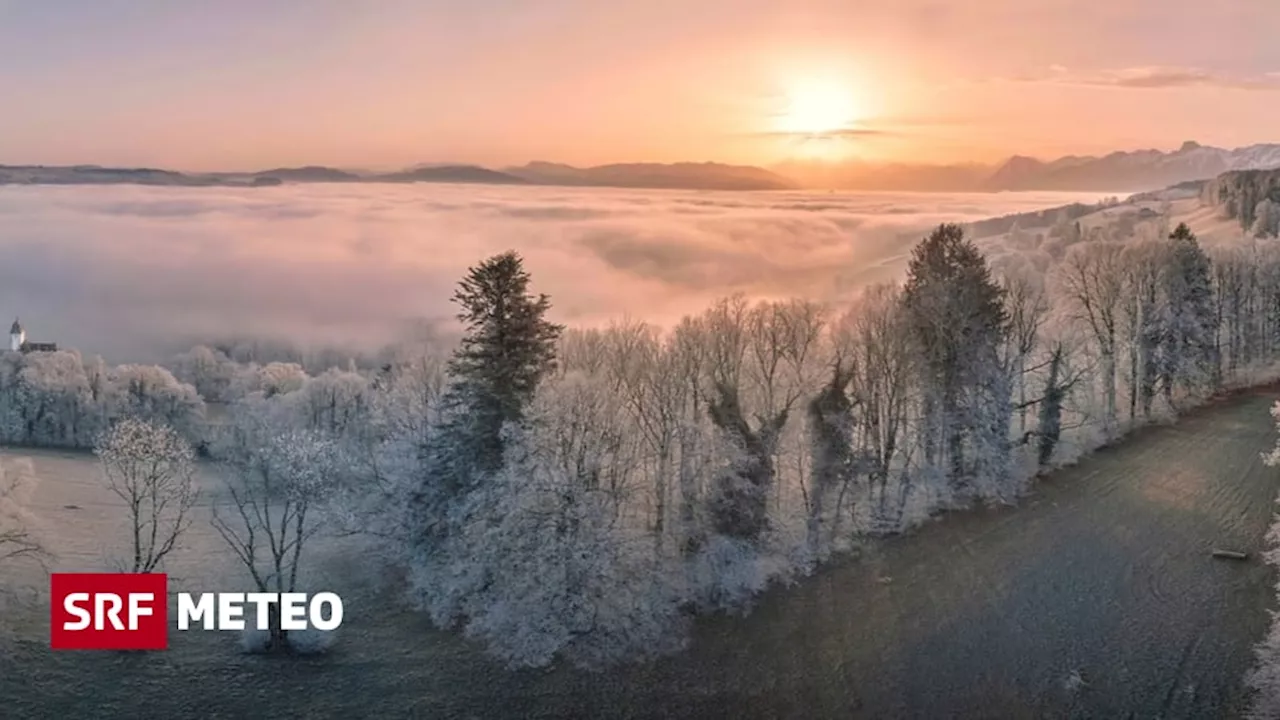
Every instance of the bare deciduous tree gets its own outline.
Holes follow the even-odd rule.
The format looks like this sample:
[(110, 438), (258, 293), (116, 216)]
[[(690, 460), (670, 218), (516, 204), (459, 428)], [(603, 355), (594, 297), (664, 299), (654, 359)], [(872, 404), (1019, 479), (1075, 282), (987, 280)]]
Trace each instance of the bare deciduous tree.
[(1018, 396), (1019, 433), (1027, 430), (1026, 396), (1027, 390), (1027, 361), (1037, 346), (1040, 334), (1049, 312), (1048, 300), (1043, 288), (1027, 274), (1011, 273), (1002, 278), (1002, 284), (1005, 289), (1005, 303), (1009, 318), (1009, 333), (1004, 350), (1004, 362), (1007, 374), (1014, 379)]
[[(768, 499), (776, 483), (778, 441), (794, 405), (815, 378), (806, 377), (807, 359), (820, 342), (823, 310), (815, 304), (798, 301), (787, 303), (762, 303), (750, 309), (741, 296), (720, 302), (707, 316), (712, 399), (708, 407), (710, 418), (736, 452), (728, 469), (717, 477), (716, 493), (709, 504), (717, 533), (755, 542), (767, 526)], [(755, 426), (747, 419), (754, 414)]]
[[(338, 443), (320, 433), (308, 430), (272, 431), (257, 428), (239, 428), (230, 453), (228, 493), (231, 501), (231, 509), (214, 507), (213, 526), (251, 576), (259, 592), (289, 593), (297, 591), (299, 571), (305, 547), (323, 526), (319, 506), (335, 487), (340, 455)], [(281, 627), (279, 605), (272, 605), (268, 650), (286, 651), (291, 650), (286, 630)]]
[(0, 466), (0, 563), (21, 558), (29, 558), (39, 560), (44, 558), (45, 552), (41, 545), (30, 533), (23, 523), (23, 512), (15, 497), (18, 487), (18, 479), (10, 474), (5, 467)]
[(131, 556), (130, 573), (152, 573), (172, 551), (190, 522), (190, 513), (198, 494), (195, 478), (194, 452), (191, 446), (170, 427), (131, 418), (115, 423), (99, 440), (94, 451), (100, 460), (108, 488), (126, 504), (130, 516)]
[(1123, 266), (1122, 245), (1110, 243), (1090, 243), (1073, 249), (1064, 260), (1058, 278), (1073, 318), (1088, 326), (1101, 360), (1100, 377), (1103, 387), (1105, 408), (1104, 432), (1109, 440), (1114, 436), (1117, 410), (1117, 341), (1122, 298), (1125, 288)]
[[(911, 345), (911, 338), (904, 325), (906, 321), (898, 290), (892, 286), (882, 285), (868, 289), (841, 322), (843, 340), (858, 372), (852, 381), (851, 391), (861, 409), (858, 444), (863, 449), (868, 475), (868, 500), (874, 500), (872, 513), (879, 530), (897, 529), (906, 497), (910, 490), (910, 476), (902, 476), (894, 516), (890, 517), (887, 492), (891, 469), (902, 453), (907, 431), (907, 416), (916, 356)], [(848, 486), (842, 488), (836, 511), (839, 521)]]

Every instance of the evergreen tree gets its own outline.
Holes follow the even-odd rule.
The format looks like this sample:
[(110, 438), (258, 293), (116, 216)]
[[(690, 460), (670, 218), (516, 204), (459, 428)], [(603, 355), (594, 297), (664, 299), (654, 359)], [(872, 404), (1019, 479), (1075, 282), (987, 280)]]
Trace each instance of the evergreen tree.
[(1008, 331), (1008, 318), (1003, 302), (1003, 290), (993, 279), (984, 257), (958, 224), (942, 224), (913, 250), (903, 300), (921, 358), (926, 462), (946, 472), (955, 490), (969, 490), (974, 478), (1001, 483), (1008, 471), (1008, 427), (1011, 410), (1009, 378), (1002, 372), (998, 353)]
[(1166, 300), (1169, 313), (1169, 326), (1165, 336), (1163, 389), (1170, 400), (1174, 384), (1181, 386), (1184, 391), (1195, 394), (1212, 388), (1218, 377), (1216, 328), (1210, 261), (1187, 224), (1178, 225), (1169, 237), (1172, 243), (1170, 264), (1165, 277)]
[(439, 437), (434, 473), (447, 491), (456, 492), (502, 467), (504, 450), (503, 426), (521, 422), (541, 380), (556, 367), (556, 343), (563, 328), (544, 319), (550, 304), (548, 296), (528, 293), (529, 277), (518, 254), (510, 251), (490, 258), (469, 270), (452, 299), (461, 308), (458, 317), (467, 330), (447, 369), (451, 383), (443, 402), (446, 418)]

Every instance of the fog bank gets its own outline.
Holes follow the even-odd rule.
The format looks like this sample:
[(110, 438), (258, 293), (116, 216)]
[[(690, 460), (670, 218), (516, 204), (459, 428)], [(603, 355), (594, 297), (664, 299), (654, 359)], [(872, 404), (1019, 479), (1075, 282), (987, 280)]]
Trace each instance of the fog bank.
[(452, 287), (468, 266), (488, 255), (512, 248), (523, 254), (538, 291), (552, 295), (556, 320), (582, 325), (604, 323), (624, 315), (665, 323), (702, 308), (713, 298), (734, 292), (763, 297), (796, 295), (835, 300), (868, 283), (898, 277), (913, 242), (939, 221), (963, 222), (1097, 198), (1068, 193), (935, 194), (886, 193), (741, 193), (432, 185), (400, 186), (307, 185), (249, 189), (106, 186), (0, 187), (0, 317), (21, 316), (31, 338), (104, 355), (114, 362), (154, 360), (197, 341), (231, 337), (273, 338), (308, 345), (373, 348), (404, 334), (411, 322), (452, 322)]

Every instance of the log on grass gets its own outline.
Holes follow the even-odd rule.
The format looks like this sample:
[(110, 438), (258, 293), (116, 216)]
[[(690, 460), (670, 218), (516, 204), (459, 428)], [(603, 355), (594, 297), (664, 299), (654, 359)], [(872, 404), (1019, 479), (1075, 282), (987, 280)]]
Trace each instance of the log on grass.
[(1248, 553), (1243, 552), (1219, 549), (1215, 549), (1212, 553), (1212, 556), (1216, 558), (1238, 560), (1246, 560), (1248, 557)]

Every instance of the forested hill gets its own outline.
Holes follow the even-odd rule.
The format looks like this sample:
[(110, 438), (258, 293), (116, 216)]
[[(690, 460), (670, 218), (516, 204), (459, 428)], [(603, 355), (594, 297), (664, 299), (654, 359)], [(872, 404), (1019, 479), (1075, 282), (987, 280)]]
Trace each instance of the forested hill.
[(1096, 204), (1075, 203), (1063, 206), (1036, 211), (1012, 214), (971, 223), (966, 226), (974, 237), (985, 237), (1005, 234), (1017, 227), (1048, 227), (1061, 222), (1071, 222), (1109, 206), (1119, 204), (1115, 199)]
[(1201, 197), (1205, 203), (1217, 209), (1222, 217), (1237, 220), (1242, 230), (1251, 231), (1258, 236), (1275, 236), (1280, 229), (1280, 169), (1237, 171), (1225, 173), (1205, 184)]

